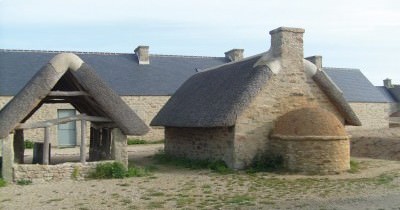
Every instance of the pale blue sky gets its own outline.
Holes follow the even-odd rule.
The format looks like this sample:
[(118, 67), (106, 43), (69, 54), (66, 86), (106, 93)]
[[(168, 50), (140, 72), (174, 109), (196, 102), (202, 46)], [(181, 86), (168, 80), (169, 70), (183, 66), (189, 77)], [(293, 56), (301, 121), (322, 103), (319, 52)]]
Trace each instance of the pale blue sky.
[(396, 0), (336, 0), (332, 1), (312, 0), (297, 1), (289, 0), (272, 1), (264, 0), (157, 0), (6, 0), (0, 0), (0, 48), (7, 49), (58, 50), (121, 52), (132, 52), (137, 45), (149, 45), (151, 54), (201, 55), (208, 56), (223, 56), (225, 51), (235, 48), (245, 48), (245, 57), (268, 50), (270, 45), (269, 31), (280, 26), (299, 27), (305, 29), (304, 39), (305, 56), (323, 55), (323, 66), (359, 68), (376, 85), (381, 85), (384, 78), (392, 78), (394, 83), (400, 83), (400, 66), (397, 62), (400, 58), (400, 1)]

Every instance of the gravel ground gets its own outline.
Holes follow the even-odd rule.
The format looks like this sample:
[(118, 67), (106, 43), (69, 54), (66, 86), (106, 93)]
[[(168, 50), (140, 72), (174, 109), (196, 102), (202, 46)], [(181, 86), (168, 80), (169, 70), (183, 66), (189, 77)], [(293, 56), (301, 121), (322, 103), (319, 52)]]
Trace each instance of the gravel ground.
[[(238, 172), (226, 175), (217, 174), (208, 170), (192, 170), (154, 164), (149, 157), (160, 149), (162, 145), (129, 146), (130, 160), (140, 165), (152, 165), (158, 168), (150, 176), (121, 179), (53, 182), (39, 184), (35, 183), (23, 186), (10, 184), (0, 189), (0, 209), (81, 209), (175, 209), (179, 208), (184, 209), (400, 209), (400, 162), (393, 161), (359, 158), (355, 159), (360, 164), (360, 171), (356, 173), (345, 173), (340, 175), (318, 176), (313, 176), (267, 173), (246, 174), (245, 172)], [(72, 159), (79, 158), (75, 149), (54, 150), (54, 157), (68, 156)]]

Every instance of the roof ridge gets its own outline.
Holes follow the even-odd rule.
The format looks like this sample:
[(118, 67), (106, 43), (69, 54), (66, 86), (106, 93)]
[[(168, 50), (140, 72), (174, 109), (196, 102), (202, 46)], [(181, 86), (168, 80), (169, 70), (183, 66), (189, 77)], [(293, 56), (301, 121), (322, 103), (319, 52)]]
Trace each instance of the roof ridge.
[[(34, 50), (14, 49), (0, 49), (0, 52), (19, 52), (48, 53), (66, 53), (85, 54), (89, 54), (108, 55), (115, 55), (132, 54), (136, 54), (134, 53), (125, 53), (109, 52), (105, 52), (91, 51), (93, 52), (85, 51), (76, 51), (70, 50), (72, 51), (66, 50)], [(150, 54), (150, 56), (163, 57), (173, 57), (192, 58), (223, 58), (225, 57), (209, 56), (200, 56), (184, 55), (180, 55), (160, 54)]]
[(85, 54), (95, 54), (108, 55), (125, 54), (131, 54), (129, 53), (124, 53), (106, 52), (94, 52), (82, 51), (64, 50), (33, 50), (15, 49), (0, 49), (0, 52), (29, 52), (46, 53), (68, 53)]
[(321, 69), (327, 69), (342, 70), (359, 70), (360, 72), (360, 69), (356, 68), (348, 68), (334, 67), (324, 67)]
[(180, 55), (164, 54), (150, 54), (150, 56), (165, 57), (180, 57), (195, 58), (224, 58), (226, 57), (210, 56), (204, 56), (188, 55)]

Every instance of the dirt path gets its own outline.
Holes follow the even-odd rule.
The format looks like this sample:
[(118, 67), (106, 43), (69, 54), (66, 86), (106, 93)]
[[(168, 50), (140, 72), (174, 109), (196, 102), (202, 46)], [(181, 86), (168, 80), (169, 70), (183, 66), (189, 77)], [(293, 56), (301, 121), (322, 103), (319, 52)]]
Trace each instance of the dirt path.
[[(383, 209), (400, 208), (400, 202), (398, 198), (400, 192), (400, 162), (392, 161), (365, 159), (357, 159), (361, 167), (361, 172), (354, 174), (346, 173), (342, 175), (320, 176), (286, 175), (270, 173), (264, 173), (248, 174), (241, 172), (226, 175), (222, 175), (206, 170), (191, 170), (155, 165), (158, 169), (151, 176), (134, 178), (107, 180), (74, 181), (52, 182), (41, 184), (34, 184), (23, 186), (12, 184), (0, 189), (0, 209), (36, 209), (40, 210), (53, 209), (172, 209), (180, 208), (185, 209), (361, 209)], [(160, 149), (163, 145), (144, 145), (140, 146), (129, 147), (129, 158), (138, 165), (154, 164), (149, 157)], [(73, 156), (74, 152), (66, 150), (62, 152)]]

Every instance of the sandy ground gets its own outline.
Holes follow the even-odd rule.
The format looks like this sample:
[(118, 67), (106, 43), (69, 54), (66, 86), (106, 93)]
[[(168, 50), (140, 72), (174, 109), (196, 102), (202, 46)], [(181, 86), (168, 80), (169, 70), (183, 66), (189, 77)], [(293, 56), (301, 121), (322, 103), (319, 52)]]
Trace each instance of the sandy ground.
[[(156, 164), (152, 161), (151, 156), (164, 146), (162, 145), (129, 146), (129, 153), (130, 161), (138, 165), (151, 165), (157, 168), (151, 176), (121, 179), (53, 182), (21, 186), (14, 184), (10, 184), (0, 189), (0, 209), (78, 209), (82, 210), (87, 209), (400, 209), (400, 162), (376, 159), (358, 158), (354, 159), (360, 164), (360, 171), (356, 173), (345, 173), (340, 175), (320, 176), (313, 176), (267, 173), (246, 174), (245, 172), (237, 172), (226, 175), (217, 174), (208, 170), (191, 170)], [(68, 157), (70, 161), (79, 160), (79, 148), (67, 149), (53, 150), (52, 155), (55, 160), (60, 157)]]

